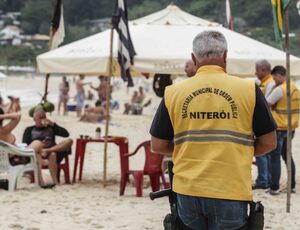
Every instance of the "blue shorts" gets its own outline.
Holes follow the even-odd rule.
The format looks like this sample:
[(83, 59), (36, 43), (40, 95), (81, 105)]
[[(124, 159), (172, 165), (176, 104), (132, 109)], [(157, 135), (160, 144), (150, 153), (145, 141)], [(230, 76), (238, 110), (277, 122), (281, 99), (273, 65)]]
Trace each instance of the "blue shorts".
[(85, 97), (84, 92), (80, 92), (76, 94), (76, 107), (82, 109), (84, 106)]

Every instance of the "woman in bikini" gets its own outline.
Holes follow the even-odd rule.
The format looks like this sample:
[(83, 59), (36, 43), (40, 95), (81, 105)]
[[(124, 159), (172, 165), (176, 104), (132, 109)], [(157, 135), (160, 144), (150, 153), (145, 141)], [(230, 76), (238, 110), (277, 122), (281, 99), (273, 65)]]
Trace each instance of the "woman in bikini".
[(59, 94), (58, 111), (58, 115), (60, 112), (60, 108), (62, 104), (63, 106), (63, 115), (67, 115), (67, 105), (69, 98), (69, 84), (65, 76), (63, 76), (62, 79), (62, 81), (59, 86)]

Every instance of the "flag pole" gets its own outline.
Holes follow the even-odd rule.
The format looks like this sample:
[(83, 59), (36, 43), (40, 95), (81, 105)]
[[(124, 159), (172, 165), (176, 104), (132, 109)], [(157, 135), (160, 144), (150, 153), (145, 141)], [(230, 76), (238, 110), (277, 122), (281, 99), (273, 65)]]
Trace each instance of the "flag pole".
[(110, 48), (109, 65), (108, 80), (108, 86), (106, 90), (106, 99), (107, 97), (106, 106), (106, 119), (104, 145), (104, 149), (103, 168), (103, 186), (106, 187), (107, 173), (107, 151), (108, 141), (109, 125), (110, 115), (109, 117), (110, 111), (110, 106), (111, 82), (113, 63), (112, 64), (113, 58), (113, 42), (114, 28), (111, 24), (110, 39)]
[(47, 101), (48, 89), (48, 84), (50, 76), (49, 72), (47, 75), (46, 73), (45, 85), (45, 89), (44, 94), (42, 98), (42, 101), (46, 102)]
[(288, 120), (287, 141), (287, 150), (286, 148), (287, 154), (287, 173), (288, 177), (287, 184), (287, 192), (286, 213), (290, 213), (291, 192), (291, 154), (292, 156), (291, 149), (292, 130), (291, 123), (291, 102), (290, 81), (290, 48), (289, 33), (289, 29), (288, 10), (286, 6), (286, 8), (283, 15), (283, 20), (285, 36), (285, 41), (286, 61), (286, 72), (287, 76), (286, 83), (287, 98)]

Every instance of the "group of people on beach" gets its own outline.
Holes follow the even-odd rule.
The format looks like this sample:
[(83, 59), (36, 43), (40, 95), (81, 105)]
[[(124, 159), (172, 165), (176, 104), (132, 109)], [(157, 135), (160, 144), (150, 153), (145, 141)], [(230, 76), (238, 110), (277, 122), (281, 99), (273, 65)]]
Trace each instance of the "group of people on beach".
[[(99, 86), (95, 87), (89, 82), (84, 82), (85, 76), (86, 75), (80, 74), (78, 79), (75, 81), (76, 93), (75, 97), (76, 105), (76, 112), (77, 116), (81, 121), (92, 122), (97, 122), (102, 120), (106, 117), (106, 113), (104, 108), (107, 101), (107, 95), (106, 97), (107, 92), (108, 82), (106, 76), (99, 76), (99, 82), (100, 80)], [(68, 108), (68, 102), (70, 97), (69, 95), (70, 87), (68, 82), (65, 76), (63, 76), (62, 81), (59, 85), (59, 96), (58, 109), (57, 111), (59, 115), (61, 106), (63, 104), (63, 114), (67, 116)], [(97, 99), (94, 107), (86, 107), (86, 99), (91, 100), (94, 98), (90, 90), (86, 94), (85, 85), (89, 85), (91, 89), (97, 92)]]
[[(108, 116), (106, 110), (106, 104), (109, 103), (112, 108), (117, 108), (119, 107), (118, 103), (111, 100), (111, 96), (107, 99), (107, 88), (110, 87), (110, 93), (112, 93), (112, 86), (109, 86), (107, 77), (103, 76), (102, 75), (98, 77), (99, 81), (99, 85), (95, 87), (89, 82), (84, 82), (85, 76), (86, 75), (80, 74), (78, 79), (75, 81), (76, 93), (75, 97), (76, 105), (76, 114), (80, 121), (89, 122), (93, 123), (102, 121), (104, 119)], [(124, 104), (124, 110), (123, 114), (141, 114), (144, 107), (146, 107), (151, 104), (151, 99), (145, 100), (146, 96), (144, 90), (145, 89), (141, 86), (136, 90), (134, 91), (130, 102)], [(61, 104), (63, 107), (63, 114), (67, 116), (67, 106), (69, 98), (69, 92), (70, 88), (65, 76), (64, 76), (59, 86), (59, 91), (58, 114), (60, 113)], [(89, 85), (92, 90), (96, 91), (97, 95), (95, 105), (93, 106), (86, 106), (86, 99), (93, 99), (92, 93), (88, 89), (88, 93), (86, 93), (85, 85)]]
[(146, 103), (145, 100), (146, 96), (144, 92), (144, 88), (141, 86), (138, 88), (139, 89), (134, 91), (131, 99), (129, 103), (125, 103), (124, 106), (124, 110), (123, 114), (131, 114), (138, 115), (142, 114), (143, 108), (146, 107), (151, 104), (151, 99), (149, 99)]

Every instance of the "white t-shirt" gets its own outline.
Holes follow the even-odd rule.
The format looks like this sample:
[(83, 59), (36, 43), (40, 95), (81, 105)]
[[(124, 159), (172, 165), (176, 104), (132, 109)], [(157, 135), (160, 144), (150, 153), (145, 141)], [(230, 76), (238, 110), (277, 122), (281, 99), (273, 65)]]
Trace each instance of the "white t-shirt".
[(280, 87), (278, 87), (275, 89), (270, 93), (269, 94), (267, 97), (267, 101), (268, 103), (273, 105), (277, 103), (275, 102), (277, 102), (283, 97), (284, 93), (283, 89)]
[(275, 86), (275, 82), (273, 81), (272, 81), (268, 83), (265, 88), (265, 97), (267, 98), (270, 94)]

